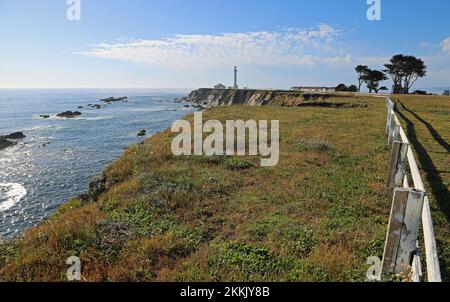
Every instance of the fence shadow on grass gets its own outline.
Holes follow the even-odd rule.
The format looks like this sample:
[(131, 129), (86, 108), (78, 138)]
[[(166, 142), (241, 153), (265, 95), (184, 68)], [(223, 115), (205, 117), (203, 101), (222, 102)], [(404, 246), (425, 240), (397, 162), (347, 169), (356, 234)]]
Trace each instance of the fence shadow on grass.
[(440, 134), (436, 131), (432, 125), (422, 118), (416, 113), (408, 108), (403, 102), (399, 101), (399, 102), (402, 106), (402, 108), (411, 114), (418, 120), (424, 124), (429, 131), (430, 133), (437, 143), (441, 145), (448, 152), (450, 152), (450, 144), (440, 136)]
[[(450, 221), (450, 195), (447, 187), (444, 183), (442, 178), (438, 170), (431, 157), (428, 153), (426, 149), (419, 140), (417, 136), (416, 129), (414, 123), (399, 110), (396, 109), (397, 114), (406, 122), (407, 126), (407, 135), (410, 143), (418, 155), (418, 159), (420, 163), (422, 168), (426, 171), (426, 178), (430, 186), (438, 206), (441, 211), (445, 214), (447, 221)], [(400, 102), (402, 108), (408, 111), (405, 107), (403, 103)]]

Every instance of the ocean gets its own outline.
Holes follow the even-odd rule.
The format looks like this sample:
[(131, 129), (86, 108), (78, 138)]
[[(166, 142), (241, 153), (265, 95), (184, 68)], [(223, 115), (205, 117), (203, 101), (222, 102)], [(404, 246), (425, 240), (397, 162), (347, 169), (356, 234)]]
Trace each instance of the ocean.
[[(147, 132), (147, 137), (166, 129), (176, 120), (195, 110), (175, 101), (178, 98), (186, 95), (189, 91), (123, 90), (80, 90), (0, 90), (0, 136), (20, 131), (27, 136), (15, 146), (5, 150), (0, 150), (0, 238), (13, 238), (46, 219), (61, 205), (70, 199), (86, 192), (90, 180), (123, 153), (124, 149), (131, 144), (141, 142), (144, 138), (138, 138), (138, 132), (144, 128)], [(56, 114), (69, 110), (82, 112), (81, 116), (74, 119), (57, 118)], [(128, 96), (128, 102), (116, 102), (106, 105), (98, 101), (112, 96), (117, 97)], [(91, 108), (88, 104), (102, 104), (102, 109)], [(50, 115), (49, 119), (43, 119), (39, 115)]]

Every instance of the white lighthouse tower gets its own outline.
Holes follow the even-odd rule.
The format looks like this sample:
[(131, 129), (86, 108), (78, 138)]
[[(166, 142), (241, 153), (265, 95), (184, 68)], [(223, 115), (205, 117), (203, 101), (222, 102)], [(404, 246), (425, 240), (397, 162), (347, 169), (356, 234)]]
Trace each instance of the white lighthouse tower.
[(234, 66), (234, 84), (233, 88), (236, 89), (240, 88), (238, 86), (238, 70), (237, 66)]

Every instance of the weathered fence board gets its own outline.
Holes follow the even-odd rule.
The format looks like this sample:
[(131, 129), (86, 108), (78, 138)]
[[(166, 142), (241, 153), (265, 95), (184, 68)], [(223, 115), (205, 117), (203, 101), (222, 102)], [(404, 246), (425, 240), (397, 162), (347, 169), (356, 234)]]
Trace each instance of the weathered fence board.
[(420, 248), (418, 242), (417, 244), (417, 251), (414, 256), (412, 264), (412, 278), (411, 278), (413, 282), (422, 282), (423, 280), (423, 276), (422, 265), (420, 255), (420, 251), (419, 253)]
[(427, 272), (428, 282), (442, 282), (440, 270), (439, 260), (435, 238), (430, 206), (428, 197), (426, 196), (424, 199), (424, 207), (422, 215), (422, 224), (424, 235), (425, 248), (426, 254)]
[(394, 140), (394, 133), (395, 123), (394, 114), (391, 114), (390, 118), (388, 134), (388, 146), (391, 146), (393, 144)]
[(404, 270), (404, 265), (408, 265), (412, 267), (413, 256), (414, 256), (417, 250), (417, 241), (419, 233), (421, 223), (421, 219), (425, 194), (425, 192), (411, 189), (409, 190), (407, 205), (404, 219), (399, 251), (397, 258), (397, 262), (396, 271), (400, 271)]
[(393, 144), (390, 166), (389, 171), (388, 186), (392, 188), (398, 187), (402, 187), (405, 179), (406, 171), (407, 152), (409, 148), (409, 144), (399, 142), (395, 141)]
[(412, 267), (413, 257), (417, 250), (416, 245), (420, 227), (420, 221), (423, 205), (423, 200), (425, 193), (417, 190), (402, 188), (395, 188), (389, 226), (382, 265), (382, 274), (395, 274), (404, 273), (410, 271)]
[(385, 245), (384, 254), (382, 262), (382, 269), (381, 271), (382, 275), (391, 274), (395, 272), (396, 260), (400, 243), (401, 235), (408, 198), (409, 189), (404, 189), (399, 188), (395, 190), (391, 211), (390, 218), (386, 240)]

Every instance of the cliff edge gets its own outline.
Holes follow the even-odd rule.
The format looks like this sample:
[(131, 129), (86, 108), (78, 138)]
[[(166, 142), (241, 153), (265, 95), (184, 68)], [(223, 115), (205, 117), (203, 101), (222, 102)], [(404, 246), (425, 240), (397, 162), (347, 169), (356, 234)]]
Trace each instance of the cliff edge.
[(189, 102), (208, 108), (217, 106), (240, 105), (257, 106), (270, 105), (293, 106), (297, 106), (306, 101), (313, 100), (321, 100), (339, 96), (339, 97), (348, 96), (350, 95), (317, 93), (318, 94), (303, 93), (298, 91), (280, 90), (262, 90), (240, 89), (223, 89), (202, 88), (192, 91), (188, 96), (182, 99), (182, 101)]
[(275, 90), (255, 90), (233, 89), (216, 89), (203, 88), (193, 91), (183, 100), (207, 107), (234, 105), (243, 105), (258, 106), (271, 104), (281, 97), (285, 98), (289, 96), (293, 98), (301, 98), (302, 94), (298, 92)]

